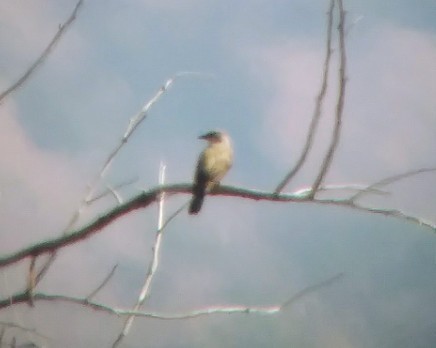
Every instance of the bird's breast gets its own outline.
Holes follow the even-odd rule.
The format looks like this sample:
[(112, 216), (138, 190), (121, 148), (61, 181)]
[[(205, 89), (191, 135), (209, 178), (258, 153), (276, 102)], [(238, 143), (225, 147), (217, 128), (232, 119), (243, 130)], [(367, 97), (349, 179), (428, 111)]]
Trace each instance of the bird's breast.
[(223, 144), (213, 144), (204, 150), (202, 157), (202, 162), (203, 168), (210, 178), (215, 181), (219, 181), (228, 171), (232, 164), (233, 156), (231, 148), (228, 146), (223, 146)]

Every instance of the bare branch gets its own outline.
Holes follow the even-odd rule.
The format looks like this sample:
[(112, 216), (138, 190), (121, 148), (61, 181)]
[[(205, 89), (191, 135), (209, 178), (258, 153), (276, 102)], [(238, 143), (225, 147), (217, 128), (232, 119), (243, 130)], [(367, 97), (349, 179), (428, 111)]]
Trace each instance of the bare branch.
[(281, 309), (288, 307), (297, 301), (301, 298), (309, 294), (310, 293), (314, 292), (323, 287), (325, 287), (331, 285), (335, 282), (341, 279), (344, 275), (344, 273), (341, 273), (336, 275), (317, 284), (308, 287), (302, 290), (290, 298), (281, 305)]
[[(373, 190), (393, 183), (403, 179), (423, 173), (432, 172), (436, 171), (436, 168), (423, 168), (411, 171), (387, 177), (368, 186), (367, 186), (366, 190)], [(350, 198), (351, 201), (355, 201), (361, 197), (366, 193), (369, 191), (361, 191), (359, 192), (358, 192)]]
[(30, 262), (28, 275), (27, 284), (28, 291), (30, 296), (29, 297), (29, 306), (33, 307), (34, 306), (32, 294), (33, 294), (35, 287), (35, 276), (36, 276), (35, 272), (36, 256), (32, 256), (34, 257), (31, 257), (31, 262)]
[(84, 0), (79, 0), (70, 16), (64, 24), (60, 25), (58, 31), (49, 44), (38, 58), (20, 78), (8, 88), (0, 94), (0, 103), (10, 94), (23, 85), (29, 78), (46, 59), (50, 53), (63, 36), (64, 34), (74, 21), (81, 6)]
[[(299, 292), (281, 304), (266, 306), (223, 305), (215, 306), (210, 306), (196, 310), (178, 313), (173, 313), (169, 314), (156, 312), (143, 312), (135, 310), (128, 310), (114, 307), (99, 303), (83, 298), (60, 295), (53, 295), (42, 293), (35, 293), (33, 298), (37, 301), (59, 301), (81, 305), (91, 309), (101, 311), (119, 316), (127, 316), (144, 317), (152, 319), (167, 320), (179, 320), (188, 319), (217, 314), (264, 314), (269, 315), (276, 314), (285, 309), (288, 308), (298, 300), (307, 295), (314, 292), (323, 287), (329, 286), (343, 277), (342, 273), (319, 283), (308, 287)], [(13, 304), (19, 304), (27, 301), (27, 293), (20, 293), (11, 297)], [(6, 307), (12, 303), (4, 300), (0, 302), (0, 308)]]
[[(153, 319), (170, 320), (193, 318), (218, 313), (224, 313), (228, 314), (237, 313), (249, 313), (272, 314), (279, 312), (281, 307), (280, 305), (268, 306), (241, 306), (237, 305), (233, 306), (214, 306), (203, 309), (191, 311), (186, 313), (181, 313), (165, 314), (153, 312), (141, 312), (115, 308), (107, 305), (88, 300), (84, 298), (60, 295), (51, 295), (43, 293), (34, 293), (34, 301), (59, 301), (81, 305), (92, 309), (101, 311), (120, 316), (129, 316), (133, 315), (137, 317), (145, 317)], [(11, 301), (7, 300), (0, 300), (0, 308), (8, 307), (12, 304), (18, 304), (28, 301), (28, 295), (26, 292), (22, 292), (11, 297)]]
[[(389, 192), (378, 189), (374, 187), (369, 187), (368, 185), (356, 184), (343, 184), (341, 185), (324, 185), (319, 187), (317, 191), (318, 192), (341, 191), (357, 191), (360, 195), (360, 193), (385, 195)], [(294, 194), (305, 196), (310, 196), (313, 191), (312, 187), (307, 187), (296, 190)]]
[(108, 283), (115, 273), (116, 270), (118, 266), (118, 264), (115, 264), (111, 270), (98, 287), (89, 294), (86, 298), (88, 300), (90, 300)]
[[(65, 235), (37, 243), (6, 256), (0, 257), (0, 268), (16, 262), (28, 257), (49, 253), (89, 237), (98, 232), (117, 219), (127, 214), (132, 211), (145, 208), (157, 200), (160, 194), (164, 192), (168, 194), (192, 194), (192, 184), (173, 184), (155, 187), (138, 195), (125, 203), (114, 208), (83, 227)], [(436, 227), (433, 223), (425, 221), (402, 212), (394, 214), (395, 210), (388, 213), (384, 210), (361, 207), (354, 204), (348, 199), (338, 200), (315, 199), (306, 195), (287, 193), (277, 194), (273, 192), (268, 192), (237, 187), (221, 185), (209, 194), (212, 195), (219, 195), (249, 199), (258, 201), (293, 202), (336, 205), (361, 210), (372, 213), (388, 215), (417, 223), (436, 231)]]
[[(40, 333), (39, 333), (34, 329), (23, 326), (12, 322), (0, 321), (0, 325), (1, 325), (4, 327), (14, 328), (19, 329), (25, 332), (30, 333), (41, 338), (43, 338), (47, 340), (51, 339), (50, 338)], [(1, 344), (1, 339), (0, 342)]]
[(342, 4), (342, 0), (337, 0), (339, 9), (339, 22), (338, 26), (339, 38), (340, 63), (339, 72), (339, 85), (338, 98), (336, 108), (335, 126), (334, 127), (331, 142), (317, 177), (314, 181), (312, 195), (314, 196), (319, 187), (322, 183), (326, 174), (330, 167), (334, 155), (339, 142), (342, 125), (342, 117), (345, 97), (346, 79), (346, 62), (345, 39), (344, 29), (345, 23), (345, 12)]
[[(13, 254), (0, 259), (0, 268), (30, 256), (36, 256), (45, 253), (49, 253), (78, 241), (86, 238), (102, 229), (115, 220), (123, 216), (132, 211), (146, 207), (156, 201), (160, 194), (164, 192), (173, 194), (178, 193), (192, 194), (192, 184), (177, 184), (161, 186), (156, 187), (148, 191), (138, 195), (125, 203), (114, 208), (87, 225), (68, 234), (44, 241), (23, 249)], [(266, 199), (276, 201), (283, 201), (302, 200), (301, 198), (290, 195), (277, 195), (270, 193), (241, 189), (237, 189), (221, 186), (215, 191), (215, 194), (221, 192), (227, 195), (244, 197), (259, 200)]]
[(37, 274), (35, 278), (34, 284), (35, 288), (37, 285), (44, 276), (48, 271), (51, 265), (54, 261), (56, 257), (56, 252), (54, 251), (52, 251), (49, 256), (48, 258)]
[(357, 204), (349, 200), (328, 202), (330, 201), (321, 202), (317, 200), (318, 203), (323, 203), (330, 204), (352, 208), (358, 210), (369, 213), (383, 215), (389, 217), (393, 217), (414, 223), (420, 226), (426, 227), (431, 229), (436, 233), (436, 224), (430, 221), (427, 221), (421, 218), (412, 215), (397, 209), (387, 209), (367, 207)]
[(152, 98), (145, 103), (140, 111), (134, 116), (130, 120), (125, 132), (119, 142), (110, 153), (104, 162), (98, 174), (89, 186), (87, 192), (76, 213), (72, 218), (66, 230), (69, 230), (77, 221), (81, 214), (81, 212), (87, 202), (93, 199), (94, 192), (99, 184), (106, 174), (116, 156), (134, 133), (139, 126), (146, 118), (150, 109), (172, 85), (175, 81), (177, 79), (183, 76), (196, 73), (180, 72), (167, 80), (159, 89)]
[(295, 165), (275, 189), (275, 193), (280, 193), (289, 182), (295, 175), (303, 165), (312, 146), (315, 134), (318, 127), (324, 100), (327, 89), (327, 83), (329, 72), (331, 55), (332, 51), (331, 46), (334, 0), (330, 1), (329, 9), (327, 14), (328, 18), (327, 30), (326, 49), (324, 64), (322, 81), (319, 93), (317, 97), (314, 111), (306, 139), (306, 142), (298, 160)]
[[(150, 262), (145, 280), (136, 304), (135, 305), (132, 310), (136, 312), (138, 311), (147, 299), (153, 278), (159, 264), (160, 249), (163, 235), (163, 231), (164, 199), (164, 192), (159, 196), (158, 213), (158, 226), (152, 251), (153, 253), (151, 262)], [(118, 347), (121, 343), (124, 337), (127, 336), (133, 324), (135, 316), (132, 315), (128, 317), (124, 324), (124, 326), (117, 338), (111, 347)], [(165, 172), (166, 166), (161, 162), (159, 172), (159, 185), (163, 185), (165, 182)]]
[(119, 193), (109, 184), (106, 185), (109, 191), (113, 197), (114, 197), (118, 204), (122, 204), (123, 203), (123, 199)]
[[(96, 190), (99, 184), (104, 177), (110, 167), (116, 156), (127, 142), (134, 132), (147, 116), (150, 109), (170, 87), (177, 78), (188, 75), (195, 75), (198, 73), (185, 72), (181, 72), (167, 80), (154, 96), (143, 106), (140, 112), (130, 119), (129, 123), (125, 132), (120, 141), (108, 156), (104, 162), (99, 172), (90, 185), (89, 185), (84, 197), (80, 203), (76, 211), (71, 218), (64, 230), (64, 235), (74, 226), (79, 219), (88, 202), (92, 200)], [(56, 257), (55, 248), (36, 277), (36, 285), (41, 280), (53, 263)]]

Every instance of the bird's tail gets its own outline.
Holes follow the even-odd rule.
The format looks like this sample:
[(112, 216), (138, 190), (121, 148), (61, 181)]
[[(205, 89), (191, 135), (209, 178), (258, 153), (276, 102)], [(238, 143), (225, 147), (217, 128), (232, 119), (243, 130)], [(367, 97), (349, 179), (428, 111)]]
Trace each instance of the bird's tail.
[(189, 214), (197, 214), (200, 210), (202, 206), (205, 195), (205, 185), (195, 185), (193, 191), (193, 195), (189, 208)]

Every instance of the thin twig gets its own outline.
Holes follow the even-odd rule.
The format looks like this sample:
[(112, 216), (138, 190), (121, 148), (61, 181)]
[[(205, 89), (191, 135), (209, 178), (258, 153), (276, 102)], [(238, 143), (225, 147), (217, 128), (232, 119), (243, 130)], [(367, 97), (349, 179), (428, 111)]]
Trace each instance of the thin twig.
[(110, 184), (106, 184), (106, 186), (108, 189), (111, 195), (114, 197), (118, 204), (122, 204), (123, 203), (123, 199), (121, 195), (117, 192), (115, 188), (113, 188)]
[(0, 103), (10, 94), (16, 90), (24, 84), (29, 78), (46, 59), (50, 53), (63, 36), (64, 34), (74, 21), (81, 6), (84, 0), (79, 0), (70, 16), (65, 23), (60, 25), (58, 30), (56, 34), (48, 45), (42, 53), (37, 59), (21, 77), (14, 83), (8, 88), (0, 94)]
[(379, 189), (381, 187), (388, 185), (405, 178), (417, 175), (423, 173), (432, 172), (436, 171), (436, 167), (432, 168), (423, 168), (415, 170), (409, 171), (399, 174), (387, 177), (372, 184), (367, 186), (366, 190), (358, 192), (351, 197), (350, 198), (351, 201), (355, 201), (360, 198), (366, 193), (370, 191), (366, 191), (369, 190)]
[(317, 284), (315, 284), (304, 289), (294, 295), (286, 301), (281, 305), (281, 309), (288, 307), (297, 301), (301, 298), (309, 294), (310, 293), (314, 292), (323, 287), (324, 287), (328, 286), (341, 279), (344, 275), (344, 273), (340, 273), (336, 275)]
[[(352, 191), (364, 194), (364, 193), (369, 194), (386, 195), (390, 193), (379, 189), (375, 187), (369, 187), (368, 185), (358, 184), (345, 184), (341, 185), (337, 184), (336, 185), (324, 185), (319, 187), (317, 191), (318, 192), (344, 191)], [(310, 196), (313, 191), (312, 187), (305, 187), (293, 192), (296, 194), (304, 196)]]
[[(161, 243), (162, 242), (163, 230), (164, 202), (165, 196), (163, 192), (159, 197), (158, 210), (158, 226), (152, 250), (152, 259), (149, 265), (146, 277), (136, 304), (131, 311), (138, 311), (145, 302), (149, 292), (153, 278), (159, 264), (159, 259)], [(119, 346), (125, 336), (127, 336), (133, 324), (135, 316), (129, 316), (125, 322), (123, 328), (112, 346), (114, 348)], [(165, 182), (165, 165), (161, 162), (159, 172), (159, 185), (163, 185)]]
[(388, 209), (368, 207), (363, 206), (347, 200), (335, 201), (331, 202), (327, 201), (324, 202), (320, 201), (316, 201), (320, 203), (336, 205), (340, 206), (347, 207), (367, 213), (383, 215), (388, 217), (392, 217), (411, 222), (421, 226), (429, 228), (436, 232), (436, 225), (432, 222), (419, 217), (417, 217), (403, 211), (396, 209)]
[(351, 31), (364, 17), (365, 16), (361, 15), (356, 18), (346, 27), (345, 32), (345, 33), (346, 38)]
[[(4, 327), (14, 328), (19, 329), (27, 333), (30, 333), (41, 338), (48, 340), (50, 339), (49, 337), (37, 332), (36, 329), (29, 328), (15, 323), (13, 322), (0, 321), (0, 325), (1, 325)], [(1, 344), (1, 339), (0, 342)]]
[(342, 0), (337, 0), (339, 9), (339, 25), (338, 23), (340, 60), (339, 73), (339, 85), (338, 98), (336, 106), (335, 124), (330, 145), (327, 152), (313, 185), (312, 195), (315, 196), (317, 189), (322, 183), (330, 167), (339, 142), (342, 125), (343, 107), (344, 107), (346, 84), (347, 80), (346, 75), (346, 53), (344, 32), (345, 20), (345, 12), (342, 4)]
[[(51, 252), (50, 252), (49, 256), (37, 274), (35, 278), (35, 288), (37, 284), (38, 284), (48, 271), (54, 261), (56, 257), (56, 250), (55, 250)], [(62, 234), (65, 235), (65, 234), (66, 233)]]
[(87, 300), (91, 300), (94, 296), (95, 297), (98, 292), (108, 283), (115, 273), (116, 270), (118, 266), (116, 263), (108, 274), (95, 290), (92, 291), (86, 298)]
[(30, 296), (29, 297), (29, 306), (32, 307), (34, 306), (32, 293), (33, 294), (35, 287), (35, 279), (36, 273), (35, 275), (36, 256), (32, 256), (31, 259), (30, 263), (29, 268), (27, 283), (27, 288)]
[(327, 11), (328, 20), (327, 29), (326, 50), (323, 71), (323, 75), (320, 90), (316, 100), (315, 107), (306, 140), (306, 142), (298, 160), (295, 165), (275, 189), (275, 193), (280, 193), (289, 182), (293, 178), (303, 165), (312, 146), (315, 135), (318, 127), (324, 100), (327, 89), (327, 84), (329, 72), (331, 55), (332, 51), (331, 46), (334, 0), (331, 0), (328, 12)]

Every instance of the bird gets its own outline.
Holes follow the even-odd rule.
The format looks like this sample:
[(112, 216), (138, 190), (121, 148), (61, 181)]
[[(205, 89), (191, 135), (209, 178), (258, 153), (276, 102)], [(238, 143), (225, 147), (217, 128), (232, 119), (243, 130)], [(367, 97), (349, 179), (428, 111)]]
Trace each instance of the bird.
[(198, 214), (202, 206), (205, 195), (218, 185), (222, 179), (231, 167), (233, 162), (233, 150), (230, 137), (225, 131), (211, 131), (203, 135), (199, 136), (199, 138), (207, 141), (208, 143), (206, 148), (201, 153), (198, 160), (195, 172), (192, 194), (193, 194), (189, 208), (189, 215)]

